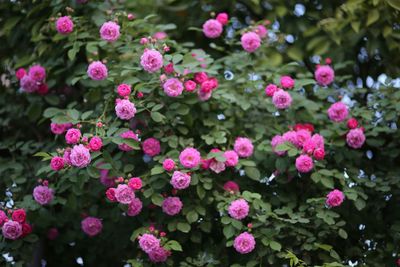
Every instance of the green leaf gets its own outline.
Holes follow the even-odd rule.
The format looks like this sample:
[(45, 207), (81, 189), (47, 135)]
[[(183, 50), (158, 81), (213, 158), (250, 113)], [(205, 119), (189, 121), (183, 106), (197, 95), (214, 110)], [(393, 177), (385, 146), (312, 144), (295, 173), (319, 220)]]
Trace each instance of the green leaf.
[(368, 13), (367, 21), (366, 26), (368, 26), (372, 24), (378, 20), (380, 15), (379, 16), (379, 11), (376, 9), (371, 9)]
[(176, 251), (183, 251), (182, 248), (182, 247), (179, 242), (178, 242), (174, 240), (170, 240), (163, 246), (167, 249), (170, 249)]
[(392, 7), (400, 11), (400, 2), (397, 0), (386, 0), (387, 3)]
[(275, 241), (270, 241), (269, 245), (271, 249), (272, 249), (276, 251), (280, 251), (281, 249), (281, 244)]
[(257, 168), (253, 167), (245, 167), (245, 172), (248, 177), (254, 180), (259, 181), (261, 176), (260, 172)]
[(158, 206), (161, 206), (163, 202), (164, 199), (160, 194), (156, 193), (152, 195), (151, 199), (152, 203)]
[(186, 214), (186, 218), (189, 223), (192, 223), (197, 221), (198, 219), (198, 213), (196, 211), (192, 210), (190, 211)]
[(182, 232), (187, 233), (190, 231), (191, 227), (188, 223), (179, 222), (177, 225), (177, 229)]
[(343, 239), (347, 239), (348, 235), (346, 231), (340, 228), (338, 232), (339, 236), (343, 238)]
[(151, 112), (151, 118), (156, 122), (161, 122), (165, 117), (165, 116), (158, 112)]

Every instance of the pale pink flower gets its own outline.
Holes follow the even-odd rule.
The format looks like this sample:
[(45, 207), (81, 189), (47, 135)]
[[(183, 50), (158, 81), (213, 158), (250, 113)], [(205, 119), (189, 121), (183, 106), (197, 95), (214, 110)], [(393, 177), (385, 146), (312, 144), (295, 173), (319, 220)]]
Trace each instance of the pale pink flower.
[(320, 66), (315, 70), (315, 74), (314, 75), (315, 79), (318, 83), (319, 84), (323, 86), (326, 86), (332, 83), (335, 77), (334, 71), (331, 66), (326, 65), (324, 66)]
[(218, 38), (222, 33), (223, 29), (223, 25), (217, 20), (213, 19), (208, 19), (203, 25), (203, 32), (207, 38)]
[(166, 198), (165, 198), (162, 204), (162, 209), (165, 214), (172, 216), (177, 215), (181, 210), (183, 206), (183, 204), (179, 197), (168, 197)]
[(115, 107), (115, 109), (117, 117), (123, 120), (128, 120), (132, 119), (135, 115), (136, 113), (136, 109), (134, 103), (131, 102), (127, 99), (123, 99), (118, 101)]
[(104, 64), (100, 61), (93, 61), (88, 67), (87, 71), (87, 75), (93, 80), (103, 80), (107, 78), (108, 76), (108, 71), (106, 65)]
[(160, 247), (160, 240), (153, 235), (151, 234), (144, 234), (138, 237), (139, 241), (139, 245), (142, 250), (147, 253), (149, 253), (156, 249)]
[(292, 103), (292, 99), (291, 95), (287, 92), (283, 90), (278, 90), (273, 94), (272, 101), (274, 105), (277, 109), (286, 109), (290, 107)]
[(102, 39), (109, 42), (113, 42), (117, 40), (119, 38), (120, 34), (120, 26), (116, 23), (112, 21), (108, 21), (103, 24), (100, 29), (100, 35)]
[(225, 170), (226, 168), (225, 164), (224, 162), (220, 162), (216, 160), (212, 160), (209, 165), (209, 169), (218, 174), (219, 173)]
[(35, 187), (33, 191), (33, 197), (35, 201), (41, 205), (46, 205), (50, 203), (53, 200), (54, 196), (54, 191), (50, 188), (47, 186), (46, 186), (39, 185)]
[(234, 239), (234, 241), (233, 245), (236, 251), (240, 253), (241, 254), (245, 254), (249, 253), (254, 250), (256, 243), (254, 236), (250, 233), (246, 232), (244, 232), (242, 233)]
[(234, 148), (235, 152), (239, 155), (239, 157), (245, 158), (249, 157), (253, 154), (253, 150), (254, 148), (252, 143), (250, 139), (249, 138), (241, 137), (237, 137), (234, 144)]
[(79, 168), (83, 168), (89, 165), (91, 161), (91, 158), (89, 150), (83, 145), (81, 143), (80, 145), (76, 145), (72, 148), (70, 156), (71, 165), (72, 165)]
[(296, 160), (295, 165), (297, 170), (302, 173), (307, 173), (311, 171), (313, 169), (314, 165), (312, 158), (307, 155), (300, 155), (300, 156), (296, 158)]
[(81, 225), (82, 231), (86, 234), (91, 237), (98, 235), (102, 230), (103, 225), (100, 219), (95, 217), (87, 217), (81, 221)]
[(115, 190), (115, 197), (118, 202), (122, 204), (128, 204), (135, 198), (135, 194), (133, 190), (127, 185), (125, 184), (119, 184)]
[(68, 16), (65, 16), (58, 18), (56, 22), (56, 29), (60, 34), (65, 35), (66, 35), (72, 32), (74, 28), (74, 24), (72, 20)]
[(326, 197), (326, 204), (330, 207), (336, 207), (341, 205), (344, 200), (345, 197), (342, 191), (335, 189), (334, 188)]
[(348, 145), (352, 148), (357, 149), (362, 147), (366, 139), (364, 133), (360, 128), (355, 128), (357, 129), (352, 129), (347, 133), (346, 137), (346, 141)]
[(196, 168), (200, 163), (201, 159), (200, 152), (194, 148), (189, 148), (186, 148), (180, 153), (179, 158), (181, 164), (186, 168)]
[(253, 32), (246, 32), (248, 33), (244, 33), (241, 37), (241, 44), (243, 48), (244, 49), (248, 52), (250, 53), (254, 52), (259, 48), (261, 44), (261, 40), (259, 35)]
[(182, 92), (184, 88), (182, 83), (179, 79), (175, 78), (170, 78), (164, 83), (163, 87), (164, 91), (168, 96), (172, 97), (176, 97), (182, 94)]
[(170, 181), (171, 185), (176, 189), (183, 190), (181, 189), (185, 189), (190, 186), (191, 179), (190, 175), (187, 174), (179, 171), (174, 171), (174, 172)]
[(15, 240), (22, 236), (23, 233), (22, 229), (22, 225), (18, 222), (11, 220), (8, 221), (3, 224), (2, 229), (2, 233), (5, 239)]
[(152, 73), (157, 71), (162, 68), (163, 64), (163, 56), (157, 50), (153, 50), (147, 49), (149, 50), (145, 50), (141, 57), (141, 62), (140, 60), (141, 65), (146, 72)]
[(329, 119), (335, 122), (341, 122), (345, 120), (348, 115), (349, 112), (347, 107), (344, 103), (340, 102), (335, 102), (337, 103), (332, 104), (328, 110), (328, 113)]
[(250, 207), (247, 201), (243, 199), (239, 199), (231, 202), (228, 208), (228, 212), (230, 216), (231, 217), (235, 219), (239, 220), (243, 219), (248, 216)]

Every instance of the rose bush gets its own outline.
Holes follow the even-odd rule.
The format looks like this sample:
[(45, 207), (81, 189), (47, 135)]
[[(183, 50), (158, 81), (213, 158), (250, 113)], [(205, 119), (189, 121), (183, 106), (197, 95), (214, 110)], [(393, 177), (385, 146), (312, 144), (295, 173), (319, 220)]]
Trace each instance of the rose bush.
[[(356, 261), (366, 266), (380, 266), (393, 263), (398, 252), (400, 218), (395, 212), (400, 192), (398, 174), (399, 146), (397, 129), (400, 93), (389, 79), (364, 88), (352, 85), (345, 63), (328, 60), (325, 65), (305, 66), (303, 61), (278, 64), (270, 59), (276, 50), (281, 51), (283, 34), (264, 20), (233, 28), (236, 21), (227, 13), (212, 14), (193, 25), (192, 34), (211, 47), (199, 49), (196, 42), (177, 42), (171, 36), (176, 25), (156, 23), (154, 16), (138, 12), (136, 17), (129, 13), (129, 6), (116, 3), (74, 3), (72, 8), (58, 1), (39, 4), (8, 4), (18, 15), (15, 20), (9, 19), (3, 29), (26, 28), (21, 17), (46, 17), (33, 26), (30, 40), (35, 48), (33, 54), (13, 59), (7, 78), (11, 80), (3, 100), (5, 136), (18, 132), (17, 139), (8, 136), (0, 145), (5, 150), (2, 171), (5, 196), (1, 214), (3, 260), (9, 264), (16, 262), (22, 266), (35, 258), (44, 259), (50, 266), (62, 263), (69, 267), (80, 261), (87, 265), (111, 266), (129, 263), (133, 266), (149, 266), (162, 263), (171, 266), (211, 266), (304, 265), (344, 266)], [(23, 116), (10, 111), (14, 99), (29, 116), (29, 124), (25, 124)], [(34, 134), (25, 133), (27, 126)], [(16, 142), (22, 136), (26, 142)]]

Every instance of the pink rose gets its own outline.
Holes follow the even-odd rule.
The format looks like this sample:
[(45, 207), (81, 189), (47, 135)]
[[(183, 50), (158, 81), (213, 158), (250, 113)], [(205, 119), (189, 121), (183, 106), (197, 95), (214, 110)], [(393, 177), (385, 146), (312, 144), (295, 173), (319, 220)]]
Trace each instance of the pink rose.
[(245, 254), (249, 253), (254, 250), (256, 243), (256, 242), (252, 234), (247, 232), (244, 232), (242, 233), (234, 239), (234, 243), (233, 245), (236, 251), (240, 253), (241, 254)]
[(120, 84), (119, 86), (118, 84), (117, 90), (118, 94), (122, 97), (126, 97), (130, 95), (131, 91), (131, 86), (127, 84)]
[(141, 178), (137, 177), (132, 177), (134, 178), (129, 179), (128, 186), (133, 190), (138, 190), (142, 188), (142, 182)]
[(50, 166), (52, 170), (57, 171), (58, 171), (64, 168), (64, 159), (62, 157), (56, 156), (51, 159)]
[(79, 129), (71, 128), (72, 129), (68, 129), (65, 136), (66, 142), (69, 144), (75, 144), (79, 142), (81, 137), (81, 133)]
[(341, 205), (344, 199), (344, 195), (342, 191), (335, 189), (334, 188), (326, 197), (326, 204), (330, 207), (336, 207)]
[(109, 42), (113, 42), (117, 40), (119, 38), (120, 34), (120, 26), (116, 23), (112, 21), (108, 21), (103, 24), (100, 29), (100, 35), (102, 39)]
[(312, 170), (314, 166), (312, 158), (307, 155), (300, 155), (300, 156), (296, 158), (296, 163), (295, 161), (296, 168), (299, 172), (303, 173), (307, 173), (311, 171)]
[(16, 209), (18, 210), (14, 210), (12, 214), (12, 220), (20, 223), (24, 223), (26, 219), (26, 213), (24, 209)]
[(98, 235), (102, 230), (103, 225), (100, 219), (95, 217), (87, 217), (81, 221), (81, 227), (84, 233), (91, 237)]
[(184, 84), (185, 90), (189, 92), (191, 92), (195, 90), (196, 88), (196, 84), (195, 82), (191, 80), (187, 80)]
[(244, 33), (241, 38), (241, 42), (243, 49), (250, 53), (254, 52), (259, 48), (261, 44), (261, 41), (260, 36), (253, 32), (246, 32), (248, 33)]
[(239, 157), (237, 153), (233, 150), (226, 150), (223, 155), (225, 158), (226, 159), (225, 164), (228, 167), (235, 167), (238, 163)]
[(349, 112), (347, 107), (344, 103), (340, 102), (335, 102), (337, 103), (332, 104), (328, 110), (328, 118), (334, 122), (341, 122), (345, 120), (348, 115)]
[(135, 194), (133, 190), (128, 185), (124, 184), (119, 184), (115, 190), (115, 197), (118, 202), (122, 204), (128, 204), (135, 198)]
[(145, 51), (141, 57), (141, 59), (140, 63), (144, 70), (150, 73), (153, 73), (157, 71), (162, 68), (163, 64), (163, 57), (158, 51), (147, 49), (149, 50), (145, 50)]
[(68, 16), (64, 16), (59, 18), (58, 18), (56, 22), (56, 29), (58, 32), (59, 33), (63, 35), (66, 35), (72, 32), (74, 28), (74, 24), (72, 20)]
[(211, 38), (218, 38), (222, 33), (223, 29), (223, 25), (217, 20), (213, 19), (208, 19), (203, 25), (203, 32), (206, 37)]
[(295, 83), (294, 79), (293, 79), (289, 76), (282, 76), (280, 79), (280, 83), (282, 87), (282, 88), (287, 89), (292, 89), (294, 87)]
[(235, 141), (234, 145), (234, 149), (235, 151), (239, 156), (240, 157), (245, 158), (249, 157), (253, 154), (253, 150), (254, 148), (252, 143), (250, 139), (248, 138), (242, 137), (238, 137)]
[(170, 181), (171, 185), (176, 189), (183, 190), (181, 189), (185, 189), (190, 186), (191, 179), (190, 175), (187, 174), (179, 171), (175, 171), (172, 176), (171, 180)]
[(216, 19), (219, 22), (223, 25), (226, 25), (228, 22), (229, 21), (229, 17), (227, 13), (224, 12), (222, 13), (217, 14)]
[(196, 168), (200, 163), (201, 158), (200, 153), (199, 151), (194, 148), (192, 148), (188, 147), (190, 148), (186, 148), (180, 153), (179, 157), (180, 163), (181, 163), (183, 167), (191, 169), (192, 168)]
[(143, 205), (141, 200), (137, 198), (134, 198), (129, 204), (128, 206), (127, 215), (131, 217), (136, 216), (141, 212)]
[(106, 65), (105, 65), (100, 61), (93, 61), (88, 67), (87, 71), (87, 75), (93, 80), (103, 80), (107, 78), (108, 76), (108, 71)]
[(23, 232), (22, 229), (22, 225), (18, 222), (10, 220), (6, 222), (5, 222), (3, 226), (2, 227), (2, 233), (4, 237), (4, 238), (8, 239), (15, 240), (22, 236)]
[(102, 139), (99, 137), (95, 136), (91, 138), (89, 142), (89, 147), (91, 151), (97, 151), (101, 150), (102, 146), (103, 146)]
[(153, 157), (160, 154), (161, 150), (161, 146), (159, 141), (157, 139), (153, 138), (147, 138), (147, 139), (143, 141), (142, 146), (144, 153), (152, 157)]
[(175, 162), (171, 159), (167, 158), (169, 159), (165, 159), (163, 162), (163, 169), (167, 171), (172, 171), (175, 167)]
[(162, 205), (162, 209), (165, 214), (172, 216), (177, 215), (181, 210), (183, 206), (183, 204), (179, 197), (168, 197), (163, 201)]

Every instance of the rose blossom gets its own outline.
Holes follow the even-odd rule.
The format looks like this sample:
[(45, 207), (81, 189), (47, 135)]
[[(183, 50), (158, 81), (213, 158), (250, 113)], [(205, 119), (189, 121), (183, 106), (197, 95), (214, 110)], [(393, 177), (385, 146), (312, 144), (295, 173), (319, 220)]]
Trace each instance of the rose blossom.
[(253, 150), (254, 148), (252, 143), (250, 139), (249, 138), (241, 137), (237, 137), (234, 144), (234, 148), (235, 152), (239, 155), (239, 157), (245, 158), (249, 157), (253, 154)]
[(276, 135), (272, 138), (271, 142), (272, 150), (276, 155), (281, 156), (285, 155), (286, 153), (286, 151), (277, 151), (276, 148), (279, 145), (285, 143), (285, 139), (281, 136), (280, 135)]
[(198, 93), (199, 98), (201, 101), (205, 101), (211, 98), (212, 94), (212, 91), (206, 92), (205, 92), (201, 90), (199, 90)]
[(151, 234), (144, 234), (138, 237), (139, 241), (139, 245), (142, 250), (147, 253), (149, 253), (156, 249), (160, 247), (160, 240), (153, 235)]
[(37, 91), (39, 86), (37, 82), (31, 76), (27, 75), (25, 75), (20, 81), (20, 85), (23, 90), (28, 93), (31, 93)]
[(337, 103), (332, 104), (328, 110), (328, 113), (329, 119), (335, 122), (341, 122), (345, 120), (348, 115), (348, 109), (346, 105), (344, 103), (340, 102), (335, 102)]
[(174, 65), (172, 62), (168, 64), (169, 65), (164, 66), (164, 71), (166, 74), (170, 74), (174, 72)]
[(149, 259), (154, 263), (158, 263), (165, 262), (171, 254), (171, 252), (162, 247), (158, 247), (152, 250), (152, 251), (148, 253)]
[(219, 22), (223, 25), (226, 25), (228, 23), (229, 19), (229, 17), (227, 13), (223, 12), (218, 14), (217, 13), (216, 20)]
[(174, 172), (170, 181), (170, 184), (176, 189), (180, 189), (178, 190), (185, 189), (190, 186), (191, 179), (190, 175), (187, 174), (179, 171), (174, 171)]
[(361, 148), (364, 143), (366, 139), (364, 133), (360, 128), (355, 128), (357, 129), (352, 129), (347, 133), (346, 137), (346, 141), (348, 145), (352, 148), (356, 149)]
[(235, 193), (240, 191), (240, 187), (239, 186), (236, 182), (232, 181), (228, 181), (224, 184), (223, 189), (226, 191)]
[(296, 146), (299, 148), (301, 148), (305, 142), (311, 139), (311, 133), (307, 130), (299, 130), (297, 131), (296, 132)]
[(315, 132), (314, 131), (314, 126), (312, 124), (308, 123), (300, 124), (302, 123), (298, 123), (292, 128), (296, 131), (302, 130), (306, 130), (310, 132), (311, 133)]
[(128, 120), (132, 119), (135, 115), (136, 113), (136, 109), (134, 103), (131, 102), (127, 99), (123, 99), (118, 101), (115, 107), (115, 109), (117, 117), (123, 120)]
[(160, 154), (161, 148), (160, 143), (157, 139), (153, 138), (148, 138), (142, 142), (142, 148), (145, 154), (146, 154), (149, 156), (153, 157), (159, 154)]
[(261, 38), (266, 38), (268, 34), (268, 32), (267, 28), (263, 25), (258, 25), (256, 30), (255, 31), (260, 37)]
[(100, 219), (95, 217), (87, 217), (81, 221), (81, 227), (84, 233), (91, 237), (95, 236), (101, 232), (102, 230), (102, 223)]
[(254, 52), (260, 47), (261, 43), (261, 41), (260, 36), (253, 32), (247, 32), (241, 36), (241, 44), (243, 48), (244, 49), (248, 52), (250, 53)]
[(168, 197), (163, 201), (162, 205), (162, 209), (165, 214), (172, 216), (177, 215), (181, 210), (183, 206), (183, 204), (179, 197)]
[(118, 202), (122, 204), (129, 204), (135, 197), (134, 191), (127, 185), (125, 184), (119, 184), (115, 190), (115, 197)]
[(16, 78), (19, 80), (20, 80), (27, 74), (25, 69), (23, 68), (19, 68), (15, 73)]
[(106, 65), (104, 64), (100, 61), (93, 61), (88, 67), (87, 71), (87, 75), (93, 80), (103, 80), (107, 78), (108, 76), (108, 71)]
[(225, 157), (226, 161), (225, 160), (225, 165), (229, 167), (233, 167), (237, 165), (238, 163), (239, 156), (238, 155), (234, 150), (228, 150), (224, 152), (223, 156)]
[(300, 155), (300, 156), (296, 158), (296, 163), (295, 161), (296, 168), (299, 172), (303, 173), (307, 173), (311, 171), (312, 170), (314, 165), (313, 162), (312, 158), (307, 155)]
[(236, 251), (240, 253), (241, 254), (245, 254), (249, 253), (254, 250), (256, 243), (256, 242), (252, 234), (247, 232), (244, 232), (242, 233), (234, 239), (234, 243), (233, 245)]
[(7, 220), (8, 222), (8, 218), (6, 214), (3, 210), (0, 210), (0, 229)]
[(102, 146), (103, 146), (102, 139), (99, 137), (95, 136), (91, 138), (89, 142), (89, 147), (91, 151), (97, 151), (101, 150)]
[(285, 133), (282, 136), (283, 139), (287, 142), (289, 142), (294, 145), (297, 146), (297, 132), (295, 131), (289, 131)]
[(228, 212), (230, 216), (231, 217), (235, 219), (239, 220), (243, 219), (248, 216), (249, 210), (249, 205), (247, 201), (243, 199), (239, 199), (231, 202), (228, 208)]
[(197, 72), (199, 73), (195, 73), (194, 77), (194, 81), (198, 84), (200, 84), (206, 81), (207, 79), (208, 81), (208, 77), (207, 73), (203, 72)]
[(326, 86), (332, 83), (335, 77), (334, 71), (330, 66), (324, 65), (326, 66), (319, 66), (315, 71), (314, 77), (318, 84), (323, 85), (321, 86)]
[(46, 77), (46, 73), (45, 68), (40, 65), (35, 65), (29, 68), (28, 76), (32, 78), (34, 80), (38, 82), (42, 82), (44, 81)]
[(326, 204), (330, 207), (336, 207), (341, 205), (344, 199), (344, 195), (342, 191), (335, 189), (334, 188), (326, 197)]
[(186, 168), (196, 168), (200, 163), (201, 158), (200, 153), (199, 151), (194, 148), (193, 148), (187, 147), (189, 148), (186, 148), (182, 151), (181, 152), (179, 156), (180, 163)]
[(187, 80), (184, 84), (185, 90), (189, 92), (191, 92), (195, 90), (196, 88), (196, 84), (195, 82), (191, 80)]
[(164, 83), (163, 87), (164, 91), (168, 96), (172, 97), (176, 97), (182, 94), (182, 92), (184, 88), (182, 83), (179, 79), (175, 78), (170, 78)]
[(140, 60), (141, 65), (146, 72), (152, 73), (158, 71), (163, 65), (163, 57), (158, 51), (154, 50), (148, 50), (145, 50), (141, 57), (141, 62)]
[(128, 185), (132, 190), (138, 190), (142, 188), (142, 182), (141, 178), (137, 177), (134, 177), (130, 179), (129, 178)]
[(53, 133), (57, 135), (61, 135), (62, 134), (67, 130), (72, 127), (72, 124), (70, 123), (56, 124), (58, 123), (51, 123), (50, 128), (52, 132)]
[(265, 90), (265, 94), (270, 97), (271, 97), (280, 89), (276, 86), (278, 85), (272, 84), (270, 84), (266, 86)]
[(79, 129), (72, 128), (67, 130), (65, 137), (67, 144), (74, 144), (78, 143), (81, 137), (81, 133)]
[(72, 165), (79, 168), (83, 168), (89, 165), (91, 161), (91, 158), (89, 150), (83, 145), (81, 143), (80, 145), (76, 145), (72, 148), (70, 156), (71, 164)]
[(272, 101), (274, 105), (277, 109), (286, 109), (290, 107), (292, 103), (292, 99), (291, 95), (287, 92), (283, 90), (278, 90), (273, 94)]
[(28, 223), (24, 222), (21, 226), (22, 226), (22, 233), (21, 238), (22, 238), (28, 235), (32, 232), (32, 226)]
[(37, 91), (38, 94), (43, 96), (47, 94), (49, 90), (48, 85), (44, 83), (43, 83), (39, 85)]
[(117, 90), (118, 94), (122, 97), (125, 97), (130, 95), (131, 91), (131, 86), (127, 84), (120, 84), (119, 86), (118, 84)]
[(324, 140), (323, 136), (322, 136), (319, 134), (314, 134), (311, 138), (311, 140), (315, 143), (317, 148), (321, 148), (324, 149)]
[(18, 210), (14, 210), (12, 214), (12, 220), (17, 222), (21, 223), (25, 222), (26, 218), (26, 213), (24, 209), (16, 209)]
[(56, 156), (52, 158), (50, 164), (51, 169), (55, 171), (59, 171), (59, 170), (63, 169), (64, 165), (64, 159), (62, 157)]
[(152, 37), (159, 40), (162, 40), (167, 38), (167, 33), (165, 32), (158, 32), (154, 33)]
[(172, 171), (175, 167), (175, 162), (171, 159), (168, 158), (164, 160), (163, 163), (163, 169), (167, 171)]
[(311, 140), (313, 139), (310, 139), (306, 140), (303, 144), (303, 151), (304, 153), (312, 155), (315, 149), (316, 149), (316, 145), (314, 141)]
[(54, 196), (53, 190), (47, 186), (45, 186), (39, 185), (35, 187), (33, 191), (33, 197), (35, 201), (41, 205), (46, 205), (48, 204), (53, 200)]
[(316, 148), (313, 153), (313, 157), (317, 160), (323, 160), (325, 156), (325, 152), (324, 148)]
[(116, 23), (112, 21), (107, 21), (109, 22), (105, 22), (101, 27), (99, 32), (102, 39), (109, 42), (113, 42), (117, 40), (119, 38), (120, 34), (119, 29), (120, 31), (120, 26)]
[(2, 226), (2, 232), (3, 236), (7, 239), (15, 240), (19, 238), (23, 234), (22, 227), (20, 223), (15, 221), (9, 220)]
[(115, 188), (110, 187), (110, 188), (107, 189), (105, 194), (107, 199), (112, 202), (116, 202), (117, 201), (115, 195)]
[[(120, 134), (120, 137), (124, 139), (133, 139), (137, 141), (139, 141), (137, 134), (130, 130), (129, 130), (125, 132)], [(119, 149), (127, 152), (132, 150), (133, 148), (128, 145), (124, 143), (119, 145), (118, 144)]]
[(128, 205), (127, 215), (131, 217), (136, 216), (141, 212), (143, 206), (142, 201), (138, 198), (134, 198)]
[(222, 33), (223, 29), (223, 25), (217, 20), (213, 19), (209, 19), (202, 25), (204, 35), (209, 38), (218, 38)]
[(280, 79), (280, 83), (282, 87), (282, 88), (287, 89), (292, 89), (294, 87), (295, 83), (295, 81), (289, 76), (282, 76)]
[(350, 118), (347, 122), (347, 127), (350, 129), (354, 129), (358, 127), (358, 121), (354, 118)]
[(225, 164), (224, 162), (220, 162), (214, 159), (212, 160), (211, 161), (209, 165), (209, 169), (218, 174), (219, 173), (225, 170), (226, 166), (225, 168)]
[(56, 29), (58, 32), (59, 33), (63, 35), (66, 35), (72, 32), (74, 28), (74, 24), (72, 20), (67, 16), (63, 16), (63, 17), (58, 18), (56, 22)]

